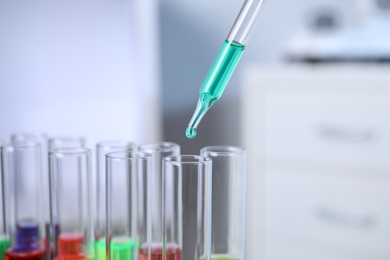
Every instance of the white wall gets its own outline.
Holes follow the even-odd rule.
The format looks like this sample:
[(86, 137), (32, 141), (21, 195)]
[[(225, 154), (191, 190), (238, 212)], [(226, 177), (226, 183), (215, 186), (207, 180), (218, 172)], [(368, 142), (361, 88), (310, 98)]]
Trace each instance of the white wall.
[(88, 146), (94, 145), (97, 141), (105, 139), (127, 139), (132, 141), (141, 142), (160, 140), (160, 116), (159, 87), (160, 81), (157, 39), (157, 3), (151, 0), (98, 2), (86, 0), (82, 1), (40, 1), (28, 2), (0, 1), (0, 34), (2, 35), (0, 43), (0, 137), (7, 140), (11, 133), (23, 131), (45, 132), (50, 135), (74, 134), (85, 135)]

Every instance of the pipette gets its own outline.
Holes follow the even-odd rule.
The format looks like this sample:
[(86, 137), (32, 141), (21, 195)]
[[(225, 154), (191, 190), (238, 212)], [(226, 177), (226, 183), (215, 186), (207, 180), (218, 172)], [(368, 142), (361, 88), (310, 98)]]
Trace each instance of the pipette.
[(229, 32), (227, 37), (224, 42), (207, 75), (205, 78), (200, 90), (199, 99), (194, 113), (186, 130), (186, 137), (193, 139), (196, 135), (196, 129), (201, 120), (208, 110), (221, 96), (235, 68), (239, 61), (252, 33), (254, 27), (258, 19), (258, 15), (265, 0), (245, 0), (238, 14), (234, 23)]

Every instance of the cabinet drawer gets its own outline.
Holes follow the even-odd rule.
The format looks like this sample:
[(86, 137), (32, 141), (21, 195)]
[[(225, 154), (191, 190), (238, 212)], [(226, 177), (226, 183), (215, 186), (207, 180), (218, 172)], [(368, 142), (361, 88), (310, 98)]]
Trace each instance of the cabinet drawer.
[(386, 260), (390, 259), (390, 255), (386, 253), (363, 249), (365, 248), (339, 246), (325, 243), (323, 241), (307, 240), (295, 237), (281, 236), (277, 234), (267, 233), (267, 243), (265, 260), (345, 260), (366, 260), (370, 259), (381, 260)]
[[(264, 67), (249, 67), (244, 75), (243, 94), (243, 106), (244, 138), (249, 146), (254, 146), (263, 153), (272, 156), (308, 159), (315, 161), (351, 163), (385, 167), (390, 166), (390, 67), (377, 67), (363, 66), (359, 67), (335, 66), (320, 66), (316, 67), (294, 66), (270, 68)], [(254, 144), (249, 143), (258, 135), (263, 136), (263, 142)]]
[(390, 239), (390, 209), (388, 202), (390, 195), (390, 184), (386, 182), (377, 182), (364, 180), (336, 178), (311, 174), (295, 174), (279, 172), (266, 172), (266, 227), (267, 233), (285, 234), (292, 237), (300, 237), (306, 239), (313, 239), (340, 246), (361, 248), (378, 252), (383, 252), (390, 255), (390, 248), (387, 243)]
[(390, 166), (390, 96), (339, 95), (335, 93), (309, 94), (299, 93), (294, 94), (272, 93), (266, 94), (266, 114), (265, 121), (266, 153), (273, 156), (294, 157), (331, 162), (342, 162), (381, 166)]

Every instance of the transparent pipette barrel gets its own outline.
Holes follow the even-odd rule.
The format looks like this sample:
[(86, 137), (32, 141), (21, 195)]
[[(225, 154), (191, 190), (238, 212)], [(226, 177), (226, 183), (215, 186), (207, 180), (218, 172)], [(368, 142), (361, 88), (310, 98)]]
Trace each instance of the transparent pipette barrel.
[[(163, 248), (161, 253), (156, 247), (153, 260), (157, 259), (174, 260), (198, 260), (202, 257), (208, 260), (210, 255), (210, 248), (211, 192), (211, 186), (212, 182), (211, 173), (212, 162), (210, 158), (193, 155), (169, 156), (163, 159)], [(158, 253), (163, 254), (163, 258), (158, 257)]]
[(194, 138), (197, 134), (196, 129), (201, 120), (208, 110), (222, 95), (238, 63), (249, 40), (259, 16), (260, 10), (265, 0), (246, 0), (242, 6), (231, 29), (227, 36), (202, 85), (200, 90), (198, 102), (194, 113), (186, 130), (186, 136), (189, 138)]
[(152, 155), (152, 170), (151, 175), (152, 179), (151, 198), (152, 207), (151, 211), (152, 231), (152, 243), (161, 243), (162, 231), (162, 199), (161, 201), (162, 193), (162, 159), (166, 157), (180, 154), (180, 145), (176, 143), (170, 142), (157, 142), (153, 143), (143, 144), (139, 146), (140, 151), (148, 153)]
[(136, 151), (137, 149), (137, 144), (133, 142), (122, 140), (108, 140), (97, 143), (96, 148), (96, 177), (95, 175), (96, 183), (96, 209), (95, 228), (96, 238), (104, 237), (105, 228), (106, 220), (105, 222), (106, 214), (106, 198), (105, 200), (106, 192), (106, 154), (113, 152), (125, 151), (129, 150)]
[(60, 149), (64, 148), (68, 149), (73, 148), (85, 148), (85, 142), (86, 144), (85, 138), (81, 136), (76, 136), (71, 135), (67, 136), (63, 136), (51, 137), (48, 142), (49, 150), (50, 151), (52, 151), (56, 149)]
[(212, 158), (213, 163), (212, 170), (212, 202), (213, 206), (212, 211), (212, 218), (211, 227), (212, 231), (211, 248), (211, 260), (217, 260), (221, 259), (228, 260), (244, 260), (244, 244), (245, 238), (244, 234), (245, 228), (245, 198), (246, 176), (246, 153), (242, 148), (227, 146), (209, 146), (201, 149), (201, 155)]
[[(106, 197), (106, 229), (105, 242), (98, 242), (106, 244), (106, 257), (110, 260), (129, 260), (142, 259), (137, 257), (138, 251), (142, 251), (137, 246), (144, 244), (149, 244), (151, 235), (150, 216), (150, 188), (151, 184), (150, 180), (151, 162), (151, 155), (146, 153), (135, 151), (125, 151), (123, 152), (113, 152), (106, 155), (106, 162), (107, 166), (106, 177), (107, 182)], [(98, 252), (98, 260), (105, 259), (99, 251)], [(147, 247), (145, 252), (150, 252)], [(147, 253), (145, 259), (149, 259)], [(98, 250), (102, 251), (99, 245)]]
[(245, 0), (234, 22), (226, 39), (230, 42), (234, 42), (246, 46), (252, 34), (254, 28), (258, 20), (260, 11), (265, 1), (266, 0)]
[(11, 216), (11, 212), (14, 206), (12, 202), (13, 202), (13, 198), (11, 195), (13, 185), (10, 173), (12, 173), (13, 161), (13, 154), (14, 150), (12, 146), (3, 144), (0, 144), (0, 206), (1, 204), (0, 213), (0, 260), (4, 260), (4, 255), (9, 247), (11, 242), (11, 238), (10, 234), (12, 226)]
[(49, 153), (50, 201), (51, 207), (51, 224), (55, 245), (54, 258), (59, 260), (76, 259), (90, 259), (94, 258), (95, 251), (94, 247), (95, 243), (93, 227), (93, 212), (91, 164), (91, 154), (90, 150), (82, 148), (55, 149)]

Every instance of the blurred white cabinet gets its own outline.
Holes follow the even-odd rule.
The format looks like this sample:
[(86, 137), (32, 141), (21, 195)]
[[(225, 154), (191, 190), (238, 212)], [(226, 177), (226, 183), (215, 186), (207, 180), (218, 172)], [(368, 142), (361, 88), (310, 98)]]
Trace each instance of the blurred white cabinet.
[(243, 79), (242, 110), (242, 142), (248, 153), (248, 171), (246, 253), (246, 260), (287, 260), (291, 259), (308, 260), (318, 259), (367, 260), (390, 259), (390, 94), (390, 67), (369, 65), (340, 65), (268, 67), (252, 65), (245, 70)]

